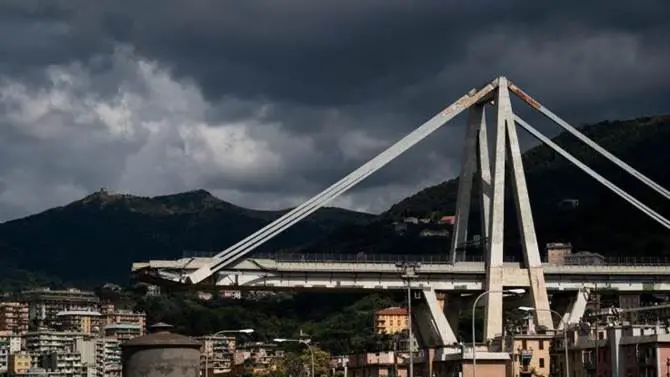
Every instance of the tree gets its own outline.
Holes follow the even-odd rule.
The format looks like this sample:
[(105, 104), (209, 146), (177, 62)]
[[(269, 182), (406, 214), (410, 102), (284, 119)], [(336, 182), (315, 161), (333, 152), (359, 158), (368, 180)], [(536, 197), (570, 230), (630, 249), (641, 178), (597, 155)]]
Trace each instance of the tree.
[(311, 369), (312, 351), (314, 354), (314, 368), (315, 376), (318, 377), (328, 376), (330, 373), (330, 354), (327, 352), (315, 346), (311, 346), (311, 353), (308, 347), (298, 352), (287, 352), (280, 365), (277, 372), (277, 376), (298, 377), (307, 377), (311, 376)]

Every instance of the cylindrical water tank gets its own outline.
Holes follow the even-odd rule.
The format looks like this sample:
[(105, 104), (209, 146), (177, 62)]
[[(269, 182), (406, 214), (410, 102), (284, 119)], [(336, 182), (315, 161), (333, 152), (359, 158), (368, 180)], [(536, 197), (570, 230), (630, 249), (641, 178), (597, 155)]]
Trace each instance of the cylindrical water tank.
[(201, 343), (191, 338), (182, 335), (171, 333), (168, 328), (173, 327), (162, 322), (151, 327), (153, 333), (132, 339), (122, 345), (122, 377), (198, 377), (200, 373), (200, 354)]

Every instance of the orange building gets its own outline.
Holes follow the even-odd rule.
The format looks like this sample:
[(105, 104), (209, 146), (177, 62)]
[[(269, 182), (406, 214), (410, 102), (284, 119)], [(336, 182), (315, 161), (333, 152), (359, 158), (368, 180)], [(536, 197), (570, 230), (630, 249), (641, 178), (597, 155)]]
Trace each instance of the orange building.
[(408, 329), (408, 311), (406, 308), (398, 307), (390, 307), (376, 311), (375, 316), (375, 329), (378, 334), (393, 334), (404, 331)]

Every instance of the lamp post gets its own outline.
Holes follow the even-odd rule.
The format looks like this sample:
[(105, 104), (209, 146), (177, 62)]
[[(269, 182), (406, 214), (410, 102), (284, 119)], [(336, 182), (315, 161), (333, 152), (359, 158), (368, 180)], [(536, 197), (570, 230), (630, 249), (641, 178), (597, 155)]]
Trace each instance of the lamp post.
[(315, 368), (314, 353), (312, 348), (310, 344), (311, 340), (312, 339), (294, 339), (280, 338), (276, 338), (272, 341), (279, 343), (289, 342), (298, 343), (306, 345), (309, 350), (311, 359), (311, 377), (315, 377)]
[(563, 343), (565, 354), (565, 377), (569, 377), (569, 357), (567, 335), (567, 325), (564, 321), (563, 317), (556, 311), (551, 309), (545, 310), (547, 309), (541, 309), (539, 310), (531, 307), (521, 306), (517, 309), (527, 312), (534, 312), (543, 310), (548, 311), (559, 318), (559, 323), (563, 324), (563, 334), (564, 336)]
[[(221, 330), (214, 333), (206, 337), (209, 338), (213, 338), (219, 335), (225, 334), (228, 333), (249, 334), (253, 333), (256, 330), (252, 329), (239, 329), (235, 330)], [(205, 376), (203, 377), (208, 377), (208, 365), (209, 353), (205, 351)]]
[(411, 279), (418, 277), (417, 276), (417, 271), (422, 265), (418, 262), (397, 262), (395, 266), (403, 271), (401, 277), (407, 281), (407, 291), (408, 309), (407, 314), (408, 340), (409, 360), (408, 373), (408, 377), (414, 377), (413, 372), (414, 361), (413, 354), (413, 349), (414, 339), (413, 335), (412, 322), (411, 290)]
[(472, 347), (473, 377), (476, 377), (476, 351), (475, 328), (475, 313), (477, 304), (481, 298), (491, 293), (503, 293), (501, 294), (510, 293), (516, 295), (521, 295), (525, 293), (525, 289), (509, 289), (507, 290), (493, 290), (482, 292), (474, 301), (472, 309)]

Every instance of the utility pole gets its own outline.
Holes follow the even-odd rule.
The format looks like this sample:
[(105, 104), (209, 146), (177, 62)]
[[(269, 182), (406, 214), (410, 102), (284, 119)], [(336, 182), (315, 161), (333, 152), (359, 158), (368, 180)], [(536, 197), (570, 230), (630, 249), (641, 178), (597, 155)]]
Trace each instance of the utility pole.
[(414, 339), (412, 326), (411, 285), (411, 280), (417, 277), (417, 271), (421, 265), (419, 262), (397, 262), (395, 266), (402, 270), (402, 278), (407, 281), (407, 290), (408, 310), (407, 314), (408, 340), (409, 361), (408, 372), (408, 377), (414, 377), (413, 368), (414, 370), (414, 352), (413, 341)]
[(397, 356), (398, 348), (398, 339), (399, 341), (397, 334), (393, 334), (393, 344), (394, 364), (394, 372), (393, 377), (398, 377), (398, 360)]
[(600, 306), (600, 294), (599, 296), (597, 281), (595, 285), (596, 305), (595, 328), (595, 373), (596, 377), (599, 377), (599, 330)]

